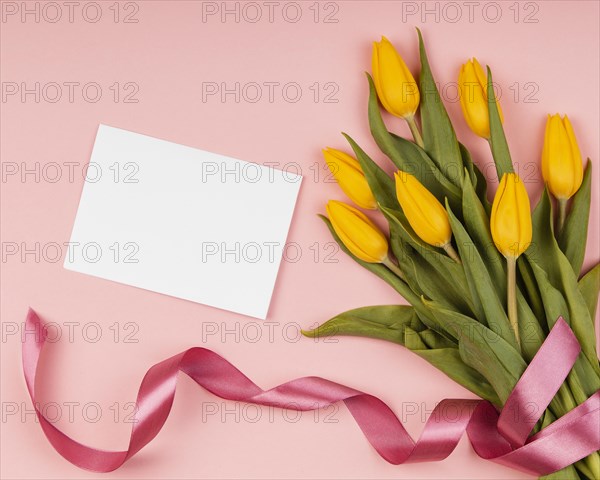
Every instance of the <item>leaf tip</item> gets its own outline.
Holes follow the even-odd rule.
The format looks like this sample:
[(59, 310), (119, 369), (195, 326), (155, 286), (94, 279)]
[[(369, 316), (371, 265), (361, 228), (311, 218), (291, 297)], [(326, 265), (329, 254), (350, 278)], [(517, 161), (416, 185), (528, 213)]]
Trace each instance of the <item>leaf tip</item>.
[(300, 331), (303, 336), (310, 338), (314, 338), (317, 336), (317, 332), (318, 328), (317, 329), (311, 330), (305, 330), (301, 329)]
[(444, 197), (444, 202), (447, 210), (449, 213), (453, 213), (452, 212), (449, 201), (447, 196)]

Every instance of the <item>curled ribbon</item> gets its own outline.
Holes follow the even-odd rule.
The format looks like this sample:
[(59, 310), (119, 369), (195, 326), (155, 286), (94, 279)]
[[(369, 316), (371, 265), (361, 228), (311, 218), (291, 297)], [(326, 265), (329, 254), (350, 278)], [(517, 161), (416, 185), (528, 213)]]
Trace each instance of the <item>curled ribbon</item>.
[[(42, 413), (36, 400), (35, 383), (40, 354), (45, 342), (47, 333), (38, 315), (30, 308), (26, 321), (27, 329), (38, 334), (27, 336), (21, 350), (25, 380), (40, 424), (47, 438), (59, 454), (78, 467), (97, 472), (109, 472), (118, 468), (139, 451), (157, 435), (168, 417), (175, 395), (178, 371), (183, 372), (208, 391), (223, 399), (304, 411), (323, 408), (336, 402), (343, 401), (372, 446), (386, 460), (395, 465), (410, 462), (440, 461), (451, 454), (465, 431), (476, 453), (483, 458), (537, 476), (545, 475), (561, 469), (600, 449), (600, 390), (591, 396), (588, 400), (533, 436), (529, 434), (570, 371), (580, 351), (580, 345), (567, 323), (560, 317), (542, 346), (518, 382), (500, 415), (490, 402), (479, 400), (442, 400), (433, 411), (418, 441), (414, 442), (392, 410), (379, 398), (319, 377), (300, 378), (264, 391), (224, 358), (210, 350), (198, 347), (191, 348), (151, 367), (144, 376), (136, 400), (137, 409), (127, 451), (104, 451), (78, 443), (55, 427)], [(458, 414), (450, 419), (442, 413), (451, 409)], [(524, 416), (531, 404), (536, 406), (535, 414)]]

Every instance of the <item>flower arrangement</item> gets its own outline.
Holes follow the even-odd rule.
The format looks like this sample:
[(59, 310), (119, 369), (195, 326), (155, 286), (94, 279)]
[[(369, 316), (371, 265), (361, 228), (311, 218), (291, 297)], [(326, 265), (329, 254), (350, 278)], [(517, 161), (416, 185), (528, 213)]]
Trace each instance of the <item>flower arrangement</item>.
[[(575, 134), (567, 116), (548, 116), (541, 164), (545, 190), (531, 214), (529, 196), (513, 165), (503, 127), (503, 113), (495, 96), (490, 68), (486, 73), (475, 58), (462, 65), (458, 79), (462, 112), (471, 131), (488, 140), (500, 183), (490, 204), (486, 179), (458, 138), (439, 95), (419, 30), (421, 70), (418, 83), (389, 40), (374, 43), (369, 89), (368, 115), (371, 133), (381, 150), (398, 169), (392, 178), (350, 137), (344, 134), (355, 155), (329, 148), (324, 151), (325, 160), (345, 194), (361, 209), (379, 210), (389, 225), (389, 235), (384, 234), (361, 210), (339, 201), (330, 201), (326, 208), (328, 217), (322, 217), (337, 242), (350, 257), (393, 287), (410, 305), (367, 306), (342, 313), (313, 330), (303, 332), (306, 336), (355, 335), (387, 340), (405, 346), (475, 394), (501, 408), (558, 318), (562, 315), (576, 335), (582, 349), (576, 363), (534, 430), (538, 431), (584, 402), (600, 388), (600, 369), (596, 348), (594, 322), (600, 285), (600, 265), (582, 273), (591, 197), (591, 161), (584, 170)], [(600, 479), (600, 453), (595, 453), (547, 478)], [(382, 119), (380, 104), (389, 113), (406, 121), (413, 136), (412, 142), (389, 131)]]

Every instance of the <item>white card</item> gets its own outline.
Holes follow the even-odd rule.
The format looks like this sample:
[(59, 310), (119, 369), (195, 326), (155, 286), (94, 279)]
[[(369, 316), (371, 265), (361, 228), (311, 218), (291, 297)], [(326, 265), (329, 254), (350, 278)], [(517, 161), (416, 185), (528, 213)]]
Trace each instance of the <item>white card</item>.
[(100, 124), (96, 138), (64, 266), (68, 269), (262, 319), (266, 318), (302, 177), (286, 169), (280, 170), (239, 160)]

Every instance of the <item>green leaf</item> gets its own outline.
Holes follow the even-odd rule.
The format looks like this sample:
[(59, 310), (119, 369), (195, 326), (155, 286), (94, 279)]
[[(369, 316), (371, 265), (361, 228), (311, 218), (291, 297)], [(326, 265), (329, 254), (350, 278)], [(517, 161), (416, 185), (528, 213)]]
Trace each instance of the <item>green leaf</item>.
[[(545, 339), (545, 333), (536, 316), (519, 288), (517, 286), (517, 299), (518, 321), (519, 330), (521, 341), (521, 348), (523, 356), (527, 361), (531, 361), (538, 351)], [(517, 261), (518, 265), (525, 260), (520, 258)], [(542, 317), (542, 323), (544, 323)]]
[[(560, 292), (550, 284), (546, 273), (537, 263), (532, 263), (531, 265), (543, 299), (548, 324), (551, 329), (561, 315), (570, 326), (571, 320), (566, 301)], [(594, 371), (594, 369), (585, 355), (580, 354), (576, 362), (567, 379), (572, 396), (578, 404), (582, 403), (591, 395), (600, 388), (600, 378)], [(554, 410), (565, 413), (573, 408), (572, 400), (569, 400), (569, 395), (562, 391), (557, 395), (553, 401), (558, 402)]]
[(474, 168), (477, 179), (476, 192), (482, 203), (488, 215), (491, 214), (491, 207), (492, 205), (489, 201), (487, 197), (487, 181), (485, 176), (479, 168), (474, 163)]
[[(377, 94), (373, 79), (370, 74), (366, 73), (369, 85), (368, 116), (369, 124), (372, 136), (379, 147), (387, 156), (391, 158), (397, 154), (392, 137), (388, 131), (381, 115)], [(401, 161), (398, 157), (394, 162)]]
[(463, 144), (459, 142), (459, 147), (463, 164), (463, 168), (467, 170), (471, 184), (476, 190), (478, 179), (475, 170), (476, 167), (473, 162), (469, 151)]
[(497, 249), (493, 241), (490, 229), (490, 219), (482, 203), (469, 180), (469, 176), (465, 175), (463, 183), (463, 196), (462, 207), (464, 223), (466, 230), (473, 241), (473, 246), (477, 248), (479, 253), (482, 257), (492, 277), (496, 280), (499, 285), (499, 294), (502, 299), (506, 296), (506, 285), (502, 285), (506, 276), (504, 258)]
[(463, 271), (459, 264), (455, 265), (461, 269), (460, 275), (452, 276), (440, 274), (432, 264), (428, 263), (424, 257), (418, 254), (416, 254), (409, 259), (412, 264), (416, 281), (420, 287), (420, 291), (424, 293), (426, 297), (437, 302), (467, 315), (474, 315), (473, 309), (468, 292), (468, 285)]
[(418, 30), (421, 67), (420, 80), (420, 111), (425, 149), (446, 177), (457, 186), (461, 186), (461, 181), (463, 169), (463, 162), (455, 132), (441, 98), (434, 78), (431, 71), (421, 32)]
[(545, 314), (548, 324), (548, 330), (552, 329), (558, 318), (562, 316), (567, 323), (570, 324), (570, 319), (569, 310), (566, 302), (560, 291), (553, 287), (548, 278), (548, 276), (541, 266), (540, 266), (534, 261), (531, 262), (531, 267), (539, 288), (540, 294), (542, 295), (543, 303), (545, 310)]
[(395, 225), (390, 226), (392, 248), (397, 260), (399, 267), (404, 274), (405, 280), (412, 292), (418, 297), (425, 294), (418, 282), (412, 258), (416, 253), (412, 247), (398, 233), (398, 229)]
[(576, 276), (570, 262), (560, 249), (553, 233), (553, 220), (552, 207), (548, 191), (546, 188), (533, 214), (533, 237), (531, 246), (525, 253), (530, 263), (537, 263), (546, 272), (548, 280), (553, 287), (560, 291), (566, 302), (572, 328), (582, 347), (583, 352), (594, 367), (595, 372), (600, 374), (600, 369), (596, 352), (595, 337), (590, 333), (595, 331), (594, 323), (587, 303), (580, 291)]
[(459, 351), (462, 359), (465, 363), (479, 372), (492, 385), (502, 404), (506, 401), (527, 365), (514, 347), (497, 334), (474, 319), (453, 311), (441, 307), (431, 302), (424, 302), (432, 311), (439, 322), (454, 330), (454, 335), (459, 341)]
[(451, 259), (441, 250), (431, 246), (422, 241), (415, 233), (402, 211), (382, 208), (382, 212), (390, 224), (390, 229), (393, 235), (401, 236), (405, 242), (412, 246), (410, 250), (406, 248), (399, 254), (395, 252), (396, 257), (400, 259), (411, 279), (416, 282), (419, 288), (417, 293), (424, 294), (429, 298), (437, 300), (466, 314), (473, 314), (473, 309), (469, 288), (462, 266)]
[(378, 203), (390, 207), (394, 207), (398, 205), (397, 198), (396, 200), (394, 182), (362, 149), (349, 135), (343, 133), (353, 150), (359, 162), (364, 173), (370, 188)]
[(404, 333), (404, 340), (406, 348), (413, 350), (427, 350), (428, 348), (421, 338), (417, 332), (409, 327), (406, 327)]
[(499, 181), (505, 173), (510, 173), (514, 172), (510, 153), (497, 106), (495, 92), (494, 93), (492, 74), (490, 68), (487, 68), (488, 80), (488, 84), (487, 88), (489, 112), (490, 132), (490, 142), (492, 153), (496, 167)]
[[(393, 254), (399, 263), (401, 270), (403, 267), (402, 263), (405, 257), (409, 256), (413, 250), (408, 242), (406, 241), (405, 236), (397, 226), (393, 224), (389, 224), (390, 238), (390, 246)], [(385, 207), (380, 207), (381, 210), (385, 209)]]
[(571, 210), (566, 220), (562, 231), (558, 236), (558, 244), (561, 249), (570, 262), (576, 275), (579, 277), (585, 254), (591, 198), (591, 185), (592, 163), (588, 158), (588, 162), (581, 187), (574, 196), (572, 202)]
[(473, 248), (475, 244), (463, 226), (458, 220), (448, 205), (447, 206), (450, 222), (463, 265), (472, 293), (478, 320), (487, 326), (513, 347), (517, 348), (516, 340), (502, 302), (498, 295), (498, 287), (492, 280), (486, 266), (477, 249)]
[(479, 397), (489, 401), (500, 408), (501, 402), (490, 383), (476, 370), (465, 363), (462, 359), (458, 349), (454, 348), (444, 348), (440, 349), (413, 350), (413, 352), (428, 362), (451, 379), (459, 384)]
[(578, 283), (579, 289), (585, 301), (590, 313), (590, 318), (595, 319), (600, 289), (600, 264), (596, 264), (593, 268), (580, 279)]
[(301, 331), (306, 336), (312, 338), (339, 335), (350, 335), (381, 339), (404, 345), (404, 330), (419, 320), (412, 306), (395, 305), (384, 305), (358, 308), (339, 314), (311, 331)]
[(518, 260), (517, 264), (519, 275), (517, 279), (518, 283), (518, 287), (526, 296), (526, 300), (536, 318), (538, 319), (543, 329), (547, 333), (544, 308), (541, 296), (529, 261), (527, 257), (521, 256)]
[(459, 143), (461, 154), (463, 159), (463, 163), (469, 172), (469, 176), (471, 180), (471, 183), (480, 201), (488, 215), (491, 213), (491, 205), (487, 197), (487, 181), (484, 175), (477, 165), (472, 161), (470, 153), (462, 143)]
[(572, 371), (567, 380), (568, 380), (573, 396), (578, 404), (582, 403), (593, 394), (600, 389), (600, 377), (595, 371), (586, 356), (580, 354), (574, 366)]
[[(338, 335), (346, 335), (359, 336), (389, 341), (405, 346), (437, 368), (454, 380), (477, 395), (500, 406), (500, 402), (491, 386), (479, 373), (467, 365), (461, 360), (460, 355), (454, 344), (430, 329), (421, 330), (421, 326), (413, 307), (403, 306), (385, 305), (359, 308), (340, 314), (313, 330), (301, 332), (306, 336), (311, 338)], [(432, 344), (436, 349), (430, 349)]]
[(453, 342), (452, 342), (445, 337), (440, 336), (438, 333), (430, 329), (426, 329), (419, 332), (420, 337), (429, 349), (451, 348), (455, 348), (458, 346)]

